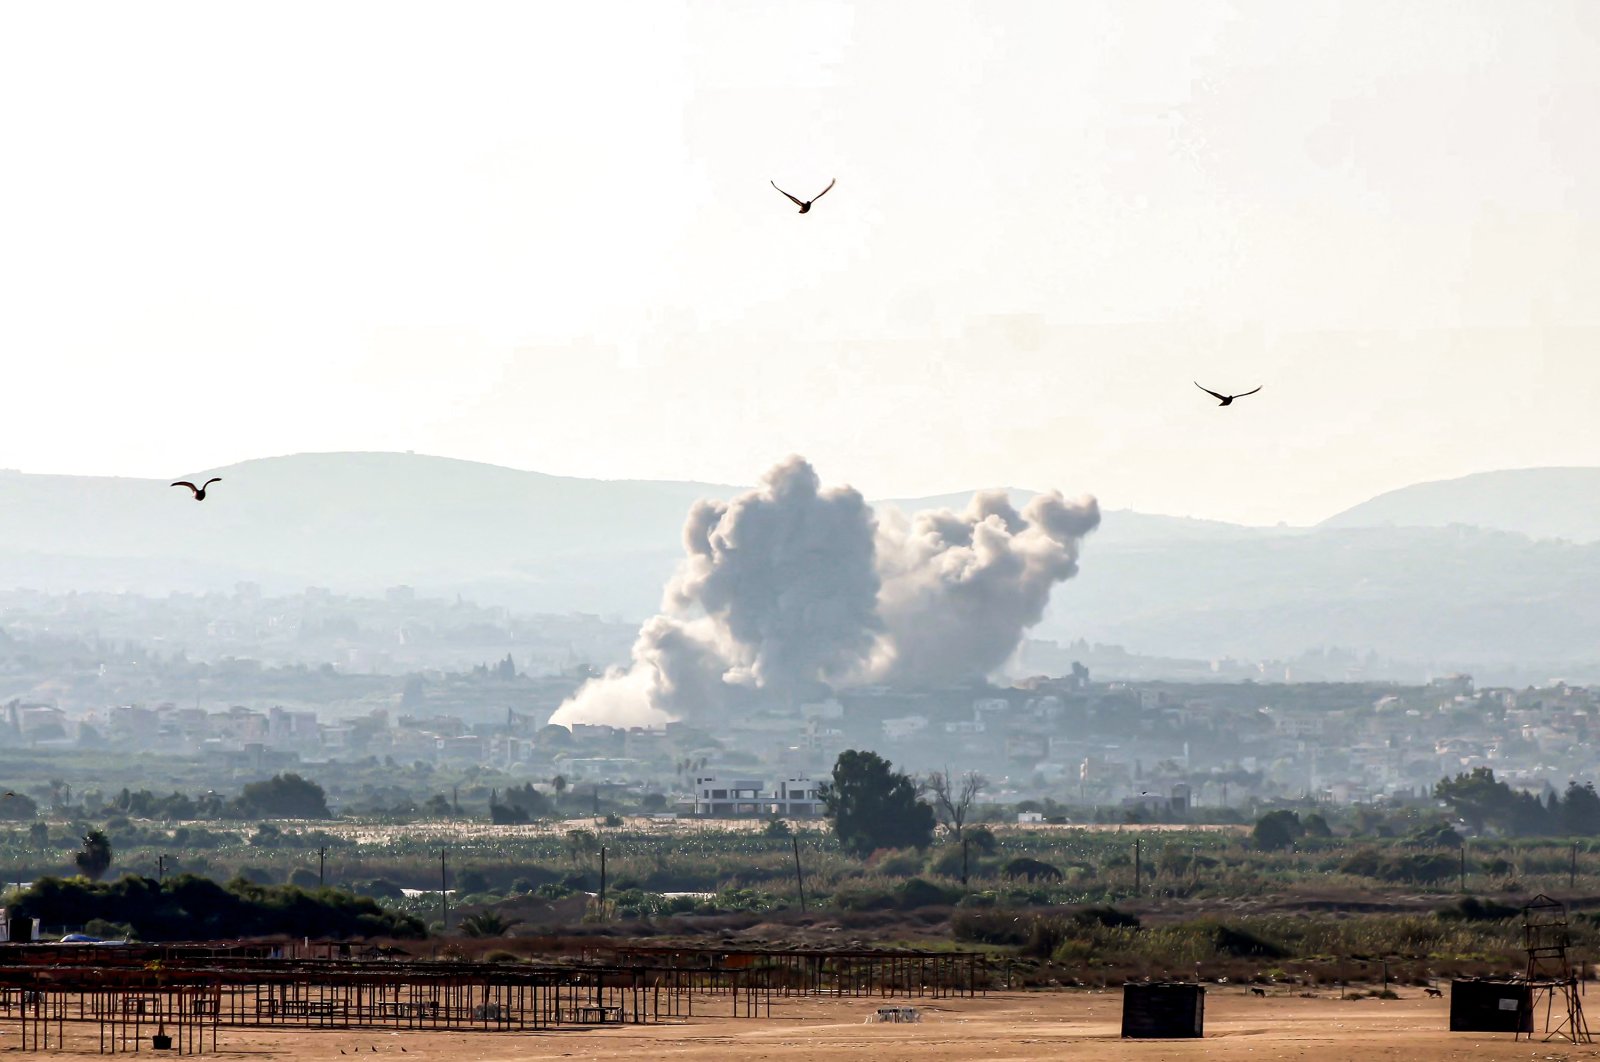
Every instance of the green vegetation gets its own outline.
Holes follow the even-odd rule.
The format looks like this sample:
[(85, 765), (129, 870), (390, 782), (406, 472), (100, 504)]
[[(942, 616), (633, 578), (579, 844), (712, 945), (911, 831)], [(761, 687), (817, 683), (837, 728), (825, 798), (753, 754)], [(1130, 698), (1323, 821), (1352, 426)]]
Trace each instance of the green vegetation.
[(47, 926), (86, 926), (95, 921), (127, 926), (145, 941), (230, 939), (279, 934), (319, 937), (419, 937), (425, 934), (420, 920), (383, 910), (374, 900), (333, 889), (306, 890), (293, 886), (260, 886), (238, 878), (224, 885), (186, 873), (162, 882), (130, 875), (111, 883), (75, 879), (43, 878), (11, 899), (11, 905), (18, 914), (39, 918)]
[(1434, 796), (1448, 804), (1476, 833), (1491, 829), (1503, 835), (1521, 837), (1551, 836), (1600, 837), (1600, 797), (1592, 783), (1581, 785), (1572, 781), (1563, 795), (1551, 794), (1547, 803), (1534, 794), (1514, 789), (1496, 778), (1491, 768), (1479, 767), (1470, 772), (1440, 781), (1435, 787)]
[(83, 849), (74, 856), (74, 862), (85, 877), (92, 881), (99, 881), (111, 865), (113, 856), (111, 844), (105, 833), (98, 829), (90, 831), (83, 837)]
[(832, 783), (824, 788), (824, 804), (835, 833), (847, 851), (863, 857), (878, 849), (902, 848), (926, 848), (932, 841), (934, 829), (934, 811), (919, 798), (916, 783), (908, 775), (893, 771), (891, 763), (872, 752), (848, 750), (840, 754), (832, 773)]

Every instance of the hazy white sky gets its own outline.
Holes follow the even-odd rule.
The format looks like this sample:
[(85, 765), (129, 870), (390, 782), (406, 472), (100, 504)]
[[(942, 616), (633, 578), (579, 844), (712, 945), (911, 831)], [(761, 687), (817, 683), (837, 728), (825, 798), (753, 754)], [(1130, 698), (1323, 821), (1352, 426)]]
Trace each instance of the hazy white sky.
[[(564, 474), (747, 482), (791, 450), (876, 497), (1006, 484), (1098, 494), (1105, 505), (1259, 522), (1316, 520), (1385, 488), (1489, 468), (1600, 462), (1600, 139), (1600, 5), (1589, 3), (950, 3), (516, 3), (39, 4), (0, 4), (0, 345), (6, 364), (0, 465), (38, 471), (164, 476), (268, 454), (335, 449), (412, 449)], [(810, 196), (836, 176), (839, 185), (803, 218), (767, 182)], [(1224, 411), (1194, 389), (1191, 378), (1219, 390), (1266, 390)]]

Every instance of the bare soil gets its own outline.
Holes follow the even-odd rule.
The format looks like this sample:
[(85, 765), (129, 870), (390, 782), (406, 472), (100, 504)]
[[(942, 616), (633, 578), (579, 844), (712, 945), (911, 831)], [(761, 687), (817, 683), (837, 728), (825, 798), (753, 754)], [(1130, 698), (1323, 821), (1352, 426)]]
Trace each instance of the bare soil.
[[(1304, 998), (1282, 992), (1255, 999), (1244, 988), (1214, 987), (1207, 990), (1205, 1036), (1202, 1040), (1126, 1041), (1120, 1038), (1121, 990), (995, 994), (982, 999), (942, 1001), (775, 999), (771, 1018), (735, 1018), (716, 1014), (729, 1000), (696, 1000), (696, 1017), (683, 1023), (534, 1033), (470, 1033), (260, 1030), (221, 1030), (219, 1044), (223, 1057), (324, 1062), (386, 1056), (385, 1062), (516, 1062), (561, 1059), (706, 1062), (756, 1060), (804, 1062), (952, 1062), (970, 1060), (1030, 1062), (1049, 1059), (1205, 1060), (1341, 1062), (1348, 1060), (1474, 1060), (1552, 1062), (1600, 1058), (1600, 1046), (1514, 1041), (1511, 1035), (1448, 1033), (1448, 998), (1431, 999), (1412, 989), (1401, 1000), (1341, 1000), (1336, 993)], [(924, 1020), (915, 1024), (864, 1023), (880, 1004), (907, 1003), (917, 1006)], [(96, 1056), (95, 1028), (66, 1026), (72, 1050), (56, 1057)], [(17, 1048), (17, 1029), (0, 1022), (0, 1050)], [(162, 1057), (145, 1042), (139, 1046), (143, 1058)]]

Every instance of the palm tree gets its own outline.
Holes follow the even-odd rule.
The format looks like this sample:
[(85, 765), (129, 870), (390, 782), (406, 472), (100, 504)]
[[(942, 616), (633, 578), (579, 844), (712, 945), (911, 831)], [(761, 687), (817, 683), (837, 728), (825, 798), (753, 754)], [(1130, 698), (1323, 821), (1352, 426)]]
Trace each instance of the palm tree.
[(561, 796), (568, 787), (568, 783), (563, 775), (558, 774), (552, 779), (551, 783), (556, 795), (556, 804), (558, 808), (561, 801)]
[(467, 916), (460, 921), (459, 926), (465, 935), (475, 938), (502, 937), (513, 927), (521, 923), (521, 919), (505, 917), (495, 911), (484, 911)]

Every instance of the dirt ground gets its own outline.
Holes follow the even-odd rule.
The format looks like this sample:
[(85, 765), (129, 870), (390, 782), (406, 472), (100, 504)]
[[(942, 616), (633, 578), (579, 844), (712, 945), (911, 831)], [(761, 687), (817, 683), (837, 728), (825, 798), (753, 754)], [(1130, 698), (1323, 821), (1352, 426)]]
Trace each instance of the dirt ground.
[[(1399, 1001), (1312, 999), (1283, 995), (1255, 999), (1236, 988), (1208, 990), (1203, 1040), (1125, 1041), (1120, 1038), (1121, 991), (1014, 993), (917, 1005), (924, 1019), (918, 1024), (865, 1024), (882, 1000), (775, 1000), (771, 1019), (699, 1016), (684, 1023), (536, 1033), (221, 1030), (218, 1047), (226, 1058), (325, 1062), (381, 1055), (410, 1062), (530, 1062), (559, 1059), (708, 1062), (758, 1060), (805, 1062), (931, 1062), (1081, 1059), (1174, 1060), (1406, 1060), (1530, 1060), (1536, 1062), (1600, 1059), (1600, 1046), (1515, 1041), (1508, 1035), (1448, 1033), (1448, 1003), (1409, 989)], [(54, 1056), (97, 1055), (93, 1029), (67, 1025), (75, 1050)], [(17, 1031), (0, 1023), (0, 1049), (17, 1049)], [(141, 1057), (163, 1057), (142, 1043)]]

